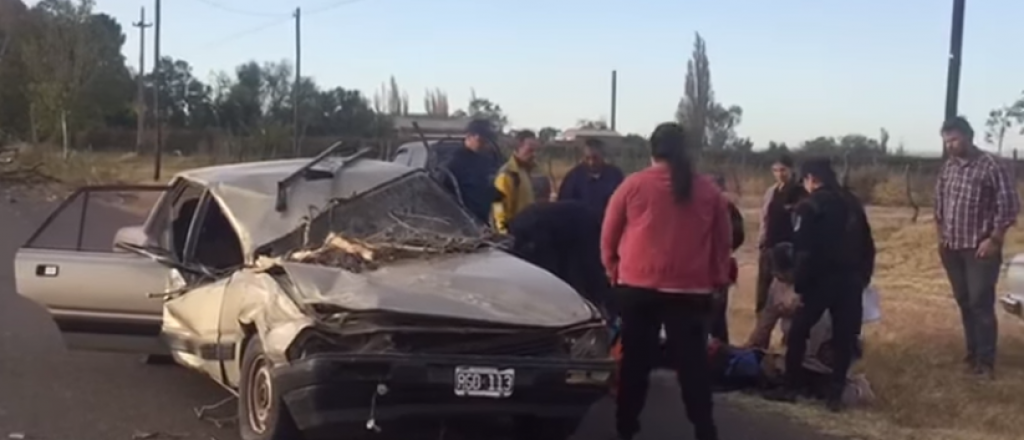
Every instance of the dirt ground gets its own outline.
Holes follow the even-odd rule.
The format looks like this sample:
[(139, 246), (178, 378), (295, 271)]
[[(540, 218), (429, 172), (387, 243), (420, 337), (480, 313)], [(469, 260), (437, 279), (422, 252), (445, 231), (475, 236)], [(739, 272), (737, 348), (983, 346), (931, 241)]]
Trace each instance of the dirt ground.
[[(874, 283), (881, 293), (883, 319), (865, 327), (865, 358), (856, 368), (866, 374), (878, 399), (871, 405), (838, 415), (829, 413), (816, 405), (788, 405), (771, 403), (751, 397), (736, 397), (736, 401), (754, 408), (783, 412), (830, 433), (867, 439), (992, 440), (1021, 439), (1024, 425), (1024, 323), (999, 311), (1000, 329), (998, 376), (996, 381), (988, 382), (966, 376), (962, 371), (963, 339), (959, 314), (939, 259), (931, 211), (922, 211), (919, 221), (911, 224), (912, 209), (870, 207), (869, 211), (878, 251)], [(749, 240), (740, 251), (741, 277), (730, 301), (731, 331), (740, 338), (746, 336), (754, 320), (754, 288), (757, 269), (753, 245), (757, 232), (757, 209), (755, 200), (743, 200)], [(1024, 220), (1009, 233), (1004, 254), (1006, 260), (1024, 250)]]

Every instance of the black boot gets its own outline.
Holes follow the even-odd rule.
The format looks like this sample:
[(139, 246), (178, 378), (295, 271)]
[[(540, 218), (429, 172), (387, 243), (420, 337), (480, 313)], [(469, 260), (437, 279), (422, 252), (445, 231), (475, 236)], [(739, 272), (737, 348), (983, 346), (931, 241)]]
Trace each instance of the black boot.
[(830, 411), (836, 413), (842, 412), (845, 408), (845, 404), (843, 400), (843, 396), (846, 386), (846, 380), (841, 383), (834, 383), (828, 388), (826, 396), (826, 408)]

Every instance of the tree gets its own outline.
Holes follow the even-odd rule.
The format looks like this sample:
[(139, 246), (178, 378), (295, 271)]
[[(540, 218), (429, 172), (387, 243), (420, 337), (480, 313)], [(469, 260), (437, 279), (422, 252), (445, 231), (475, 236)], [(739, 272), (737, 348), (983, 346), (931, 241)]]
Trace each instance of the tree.
[(498, 132), (503, 132), (508, 123), (508, 119), (501, 107), (488, 99), (476, 95), (475, 90), (471, 90), (471, 95), (467, 111), (468, 116), (475, 118), (489, 119)]
[(742, 109), (738, 106), (731, 106), (727, 109), (716, 103), (710, 110), (709, 119), (707, 120), (706, 137), (706, 146), (712, 150), (717, 150), (728, 149), (739, 141), (736, 137), (735, 127), (739, 125), (742, 120)]
[[(800, 147), (800, 151), (811, 154), (820, 155), (833, 155), (848, 154), (852, 156), (868, 157), (885, 155), (886, 151), (884, 150), (880, 141), (860, 134), (849, 134), (838, 138), (825, 136), (821, 136), (804, 142)], [(888, 142), (887, 133), (882, 133), (886, 135), (885, 142)]]
[(75, 132), (87, 124), (90, 104), (83, 93), (87, 86), (103, 68), (108, 60), (101, 60), (102, 44), (94, 38), (104, 33), (96, 30), (92, 14), (93, 0), (81, 0), (75, 3), (70, 0), (42, 0), (30, 10), (31, 24), (23, 42), (21, 54), (29, 81), (30, 114), (34, 133), (37, 129), (43, 139), (51, 139), (60, 136), (64, 141), (66, 154), (69, 143), (67, 132)]
[(27, 24), (27, 7), (19, 0), (0, 0), (0, 143), (5, 135), (17, 138), (27, 138), (30, 130), (29, 107), (29, 98), (27, 88), (28, 79), (23, 65), (19, 41)]
[(446, 93), (439, 89), (425, 91), (424, 106), (426, 114), (434, 116), (445, 117), (449, 117), (449, 111), (448, 98)]
[(736, 139), (731, 141), (726, 147), (729, 150), (741, 153), (748, 153), (753, 151), (754, 146), (753, 141), (748, 138), (743, 138), (741, 139)]
[(311, 109), (303, 114), (309, 114), (309, 125), (308, 134), (313, 135), (356, 136), (373, 137), (385, 135), (390, 129), (390, 125), (386, 115), (381, 115), (374, 112), (368, 100), (357, 90), (353, 90), (337, 87), (332, 89), (318, 92), (313, 95)]
[(549, 142), (559, 136), (562, 131), (558, 129), (553, 127), (544, 127), (539, 130), (538, 134), (538, 138), (543, 142)]
[(147, 108), (152, 109), (153, 85), (160, 82), (160, 96), (159, 101), (161, 113), (169, 126), (184, 128), (204, 128), (218, 125), (214, 114), (215, 108), (211, 97), (212, 89), (192, 75), (192, 67), (184, 60), (177, 60), (171, 57), (163, 57), (159, 63), (158, 75), (154, 79), (154, 74), (146, 75), (144, 82), (146, 86), (144, 98), (147, 103)]
[(766, 152), (771, 153), (787, 153), (791, 150), (788, 147), (785, 142), (778, 143), (774, 141), (769, 141)]
[(1021, 119), (1023, 115), (1018, 113), (1019, 111), (1014, 105), (1010, 105), (990, 111), (986, 124), (985, 141), (989, 144), (994, 144), (997, 148), (997, 154), (1001, 155), (1003, 144), (1007, 131), (1012, 128), (1015, 122)]
[(704, 39), (697, 32), (691, 57), (687, 64), (684, 95), (677, 108), (676, 119), (694, 133), (694, 139), (701, 148), (705, 145), (709, 114), (713, 111), (715, 104), (711, 82), (709, 62), (706, 52), (706, 45)]
[(382, 85), (380, 91), (373, 96), (374, 107), (377, 112), (395, 116), (400, 115), (409, 115), (409, 102), (408, 95), (399, 88), (397, 81), (394, 76), (391, 76), (389, 82)]
[(684, 95), (677, 106), (676, 117), (677, 121), (685, 126), (693, 135), (695, 143), (699, 148), (724, 149), (733, 144), (736, 138), (735, 129), (742, 120), (742, 109), (737, 105), (726, 107), (716, 102), (711, 81), (710, 65), (707, 55), (705, 40), (698, 33), (695, 37), (693, 52), (687, 64)]

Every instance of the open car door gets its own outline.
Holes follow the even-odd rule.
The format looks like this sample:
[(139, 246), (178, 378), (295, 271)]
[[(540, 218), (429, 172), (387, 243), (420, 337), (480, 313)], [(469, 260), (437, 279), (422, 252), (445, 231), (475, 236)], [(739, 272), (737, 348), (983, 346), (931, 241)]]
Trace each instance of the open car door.
[(121, 227), (136, 226), (144, 223), (147, 208), (168, 188), (164, 186), (99, 186), (80, 188), (55, 209), (14, 257), (16, 288), (19, 294), (45, 307), (60, 330), (68, 349), (164, 354), (168, 351), (159, 339), (163, 305), (160, 299), (149, 298), (150, 293), (164, 292), (168, 285), (170, 269), (153, 258), (134, 252), (115, 250), (114, 238)]

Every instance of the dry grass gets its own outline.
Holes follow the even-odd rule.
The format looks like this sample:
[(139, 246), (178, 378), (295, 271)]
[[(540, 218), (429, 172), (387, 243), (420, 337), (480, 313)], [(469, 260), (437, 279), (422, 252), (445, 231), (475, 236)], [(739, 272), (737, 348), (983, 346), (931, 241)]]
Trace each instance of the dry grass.
[[(59, 152), (47, 149), (25, 151), (17, 159), (21, 166), (33, 166), (41, 163), (39, 170), (42, 174), (53, 177), (68, 186), (96, 185), (101, 184), (121, 184), (153, 182), (154, 161), (152, 156), (142, 156), (130, 153), (110, 153), (76, 152), (65, 159)], [(171, 176), (181, 170), (210, 164), (209, 159), (168, 155), (162, 159), (161, 180), (165, 181)]]
[[(963, 339), (959, 314), (937, 254), (934, 227), (929, 212), (922, 212), (922, 220), (910, 224), (910, 208), (873, 208), (869, 210), (879, 251), (875, 281), (882, 295), (883, 321), (866, 327), (866, 357), (858, 368), (866, 373), (878, 397), (870, 407), (838, 415), (825, 412), (817, 405), (779, 405), (747, 397), (734, 398), (743, 405), (781, 412), (833, 433), (875, 440), (928, 439), (999, 440), (1019, 439), (1024, 421), (1024, 325), (1013, 318), (1001, 316), (999, 379), (987, 383), (962, 374)], [(737, 337), (744, 337), (752, 326), (756, 267), (753, 250), (746, 246), (740, 251), (741, 278), (731, 301), (731, 329)], [(1024, 251), (1024, 228), (1016, 228), (1009, 234), (1005, 256)], [(749, 233), (756, 234), (756, 206), (746, 206)]]

